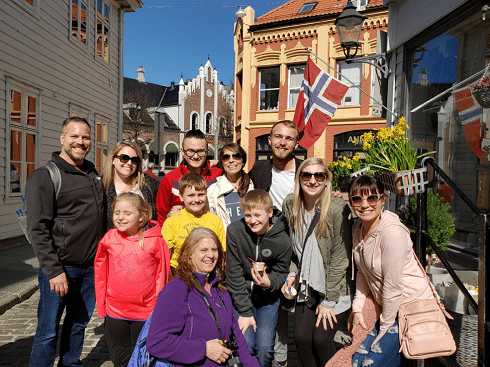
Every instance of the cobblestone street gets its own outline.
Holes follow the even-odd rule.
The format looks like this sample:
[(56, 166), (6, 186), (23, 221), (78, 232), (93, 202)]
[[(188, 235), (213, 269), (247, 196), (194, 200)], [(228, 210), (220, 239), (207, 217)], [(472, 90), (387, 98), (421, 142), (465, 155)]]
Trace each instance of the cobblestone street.
[[(15, 306), (0, 316), (0, 366), (10, 366), (23, 367), (28, 366), (33, 337), (36, 329), (37, 321), (36, 314), (39, 297), (39, 292), (37, 291), (29, 299)], [(103, 332), (103, 321), (98, 319), (95, 311), (86, 330), (85, 335), (84, 347), (81, 359), (85, 367), (108, 367), (112, 366), (109, 356), (108, 351)], [(54, 365), (56, 366), (58, 360), (58, 356)]]

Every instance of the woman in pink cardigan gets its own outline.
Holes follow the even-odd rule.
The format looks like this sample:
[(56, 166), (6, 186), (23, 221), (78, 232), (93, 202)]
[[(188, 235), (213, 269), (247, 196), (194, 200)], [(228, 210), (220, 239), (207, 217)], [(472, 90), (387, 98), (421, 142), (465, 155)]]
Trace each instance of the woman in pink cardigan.
[(383, 182), (371, 175), (362, 175), (352, 181), (349, 196), (350, 203), (359, 220), (353, 231), (353, 256), (358, 269), (356, 281), (356, 292), (352, 307), (352, 313), (350, 317), (352, 324), (352, 329), (359, 327), (367, 329), (362, 313), (366, 298), (370, 293), (381, 308), (381, 314), (374, 328), (368, 334), (354, 355), (352, 366), (400, 366), (402, 357), (399, 351), (398, 323), (396, 316), (400, 305), (416, 300), (431, 299), (433, 295), (428, 283), (417, 263), (414, 256), (409, 230), (401, 223), (397, 215), (383, 209), (386, 197)]

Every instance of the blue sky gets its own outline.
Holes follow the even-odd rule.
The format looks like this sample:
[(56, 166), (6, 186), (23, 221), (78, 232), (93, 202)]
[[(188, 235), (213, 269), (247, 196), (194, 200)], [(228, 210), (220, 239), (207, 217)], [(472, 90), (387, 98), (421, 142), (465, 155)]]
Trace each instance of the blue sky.
[(213, 66), (218, 72), (218, 79), (227, 85), (233, 79), (234, 65), (233, 32), (236, 19), (234, 15), (238, 5), (254, 7), (256, 17), (262, 15), (287, 1), (269, 1), (252, 0), (252, 3), (246, 3), (216, 0), (143, 0), (144, 7), (125, 15), (124, 44), (124, 76), (135, 79), (137, 75), (137, 68), (142, 65), (145, 69), (145, 78), (147, 82), (170, 86), (171, 81), (178, 83), (182, 72), (184, 79), (197, 77), (199, 66), (206, 63), (208, 55)]

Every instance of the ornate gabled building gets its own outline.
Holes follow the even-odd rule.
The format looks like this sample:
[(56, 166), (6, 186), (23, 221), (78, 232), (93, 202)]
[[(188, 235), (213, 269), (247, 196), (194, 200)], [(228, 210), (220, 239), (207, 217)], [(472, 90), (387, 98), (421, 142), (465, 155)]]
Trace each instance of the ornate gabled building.
[[(295, 108), (307, 60), (310, 54), (304, 47), (307, 47), (333, 67), (334, 71), (314, 56), (314, 61), (329, 74), (335, 75), (337, 70), (352, 82), (371, 94), (375, 93), (379, 82), (375, 68), (367, 64), (345, 62), (345, 58), (334, 23), (346, 4), (348, 0), (322, 0), (316, 1), (292, 0), (257, 18), (253, 9), (249, 7), (245, 8), (246, 15), (238, 19), (235, 25), (235, 125), (236, 139), (249, 154), (249, 169), (257, 159), (267, 159), (272, 155), (267, 140), (271, 127), (275, 122), (285, 119), (293, 120)], [(347, 156), (354, 154), (357, 148), (350, 142), (365, 131), (386, 126), (386, 120), (382, 115), (380, 106), (352, 85), (320, 139), (307, 151), (300, 147), (295, 154), (304, 157), (318, 156), (331, 161), (342, 155)], [(363, 56), (376, 54), (378, 30), (386, 32), (388, 24), (388, 11), (382, 0), (353, 0), (359, 10), (370, 19), (364, 23), (361, 35), (361, 46), (357, 56)], [(340, 77), (348, 84), (344, 77)]]

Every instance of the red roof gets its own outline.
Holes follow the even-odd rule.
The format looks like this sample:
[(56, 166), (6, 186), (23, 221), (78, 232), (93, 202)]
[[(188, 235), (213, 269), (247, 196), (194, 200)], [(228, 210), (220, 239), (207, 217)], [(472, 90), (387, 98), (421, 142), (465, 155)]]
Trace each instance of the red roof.
[[(318, 3), (312, 11), (306, 13), (298, 14), (299, 11), (303, 4), (312, 2), (315, 0), (292, 0), (280, 6), (257, 18), (253, 26), (264, 24), (277, 22), (294, 19), (307, 18), (324, 15), (333, 14), (340, 14), (347, 3), (347, 0), (317, 0)], [(382, 7), (383, 5), (383, 0), (369, 0), (367, 8)]]

